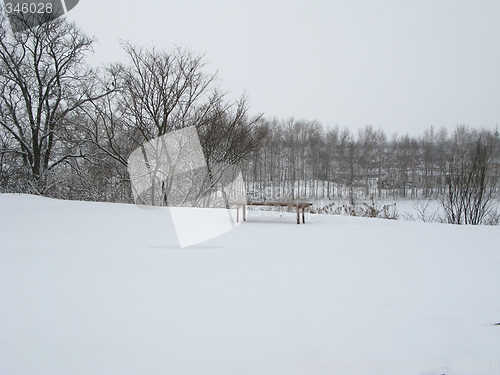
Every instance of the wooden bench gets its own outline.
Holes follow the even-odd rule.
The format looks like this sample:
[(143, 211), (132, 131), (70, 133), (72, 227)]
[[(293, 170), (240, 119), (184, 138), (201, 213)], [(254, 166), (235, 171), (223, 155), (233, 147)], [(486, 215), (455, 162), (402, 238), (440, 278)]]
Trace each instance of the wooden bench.
[(242, 211), (243, 221), (246, 221), (246, 206), (269, 206), (292, 207), (296, 207), (297, 219), (297, 224), (300, 224), (300, 212), (302, 212), (302, 223), (305, 223), (305, 212), (304, 214), (305, 209), (310, 207), (313, 203), (293, 202), (281, 202), (269, 201), (263, 202), (253, 201), (249, 201), (245, 204), (239, 203), (233, 203), (237, 208), (237, 222), (239, 222), (239, 207), (242, 206)]

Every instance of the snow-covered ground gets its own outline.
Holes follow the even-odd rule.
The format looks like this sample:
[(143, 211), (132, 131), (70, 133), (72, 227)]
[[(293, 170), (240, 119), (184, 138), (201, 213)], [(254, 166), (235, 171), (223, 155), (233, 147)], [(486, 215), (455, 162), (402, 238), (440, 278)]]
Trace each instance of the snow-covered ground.
[(167, 208), (147, 209), (131, 205), (61, 201), (32, 196), (0, 194), (0, 374), (66, 374), (430, 374), (499, 374), (500, 342), (500, 310), (500, 226), (463, 226), (342, 216), (308, 215), (307, 225), (294, 225), (294, 214), (249, 212), (249, 221), (222, 235), (196, 246), (181, 249)]

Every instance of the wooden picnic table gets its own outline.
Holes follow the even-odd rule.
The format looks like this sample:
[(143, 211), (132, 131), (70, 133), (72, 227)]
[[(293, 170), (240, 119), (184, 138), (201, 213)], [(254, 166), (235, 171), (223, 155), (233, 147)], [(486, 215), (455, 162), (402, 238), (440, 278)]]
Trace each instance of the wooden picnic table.
[(302, 212), (302, 223), (305, 223), (305, 215), (304, 210), (312, 205), (312, 203), (298, 202), (289, 202), (267, 201), (263, 202), (255, 201), (248, 201), (245, 203), (232, 203), (237, 206), (237, 222), (239, 222), (239, 207), (242, 206), (243, 221), (246, 221), (246, 206), (269, 206), (292, 207), (296, 207), (297, 219), (297, 224), (300, 224), (300, 212)]

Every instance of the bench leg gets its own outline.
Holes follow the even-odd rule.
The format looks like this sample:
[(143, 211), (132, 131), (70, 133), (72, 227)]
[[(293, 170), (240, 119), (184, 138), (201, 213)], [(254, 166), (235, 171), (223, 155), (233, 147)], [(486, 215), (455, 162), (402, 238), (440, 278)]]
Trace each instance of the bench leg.
[(305, 208), (303, 206), (302, 211), (302, 223), (305, 223), (305, 216), (304, 212)]
[(243, 205), (243, 221), (246, 221), (246, 205)]
[(238, 224), (239, 221), (239, 205), (237, 205), (237, 211), (236, 220)]
[(300, 224), (300, 212), (298, 204), (296, 207), (297, 220), (297, 224)]

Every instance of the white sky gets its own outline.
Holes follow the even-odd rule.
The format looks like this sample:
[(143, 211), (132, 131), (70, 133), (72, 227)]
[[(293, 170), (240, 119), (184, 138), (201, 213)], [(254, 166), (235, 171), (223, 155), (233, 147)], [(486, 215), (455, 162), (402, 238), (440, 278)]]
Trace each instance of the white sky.
[(249, 95), (253, 113), (264, 112), (266, 117), (316, 119), (325, 124), (345, 126), (355, 130), (369, 123), (388, 132), (420, 134), (430, 126), (453, 128), (458, 124), (493, 128), (500, 123), (500, 1), (421, 1), (408, 1), (240, 0), (181, 1), (82, 0), (69, 14), (69, 18), (78, 23), (87, 34), (95, 36), (99, 41), (95, 48), (96, 54), (92, 62), (123, 61), (125, 57), (119, 46), (119, 38), (140, 45), (150, 45), (170, 49), (177, 45), (205, 54), (209, 73), (218, 70), (224, 86), (236, 99), (245, 89)]

